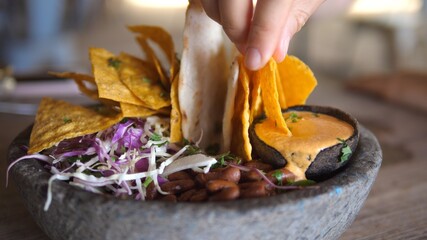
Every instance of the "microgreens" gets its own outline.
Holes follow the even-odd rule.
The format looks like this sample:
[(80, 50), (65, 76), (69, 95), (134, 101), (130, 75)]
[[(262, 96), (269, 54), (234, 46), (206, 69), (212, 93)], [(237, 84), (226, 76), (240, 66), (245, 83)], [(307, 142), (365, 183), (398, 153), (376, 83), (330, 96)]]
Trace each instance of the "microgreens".
[(72, 121), (70, 118), (66, 117), (64, 117), (63, 120), (63, 122), (67, 124), (67, 123), (71, 123)]
[(144, 183), (143, 184), (146, 189), (148, 186), (153, 180), (151, 177), (146, 177)]
[(302, 118), (295, 113), (296, 112), (291, 112), (289, 116), (289, 118), (288, 116), (285, 120), (287, 121), (288, 119), (293, 123), (299, 122), (297, 121), (301, 119)]
[(341, 143), (342, 143), (343, 147), (342, 146), (340, 160), (339, 162), (342, 163), (348, 160), (349, 159), (351, 154), (352, 154), (352, 150), (351, 149), (343, 139), (339, 138), (336, 139)]
[(278, 181), (278, 185), (281, 185), (279, 186), (283, 185), (283, 179), (284, 175), (282, 171), (279, 169), (275, 171), (272, 174), (273, 177)]
[(116, 70), (120, 68), (122, 62), (119, 59), (111, 57), (112, 58), (108, 58), (108, 65), (116, 69)]

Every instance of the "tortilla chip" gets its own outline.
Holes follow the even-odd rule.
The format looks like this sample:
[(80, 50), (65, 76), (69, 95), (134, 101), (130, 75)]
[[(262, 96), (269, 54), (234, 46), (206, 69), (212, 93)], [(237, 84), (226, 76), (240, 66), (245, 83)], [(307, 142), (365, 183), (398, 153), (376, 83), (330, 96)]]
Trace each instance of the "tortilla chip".
[(155, 66), (151, 63), (138, 58), (133, 56), (126, 53), (119, 53), (121, 54), (117, 57), (121, 62), (121, 64), (119, 70), (118, 68), (119, 72), (120, 79), (124, 79), (131, 76), (140, 76), (142, 75), (154, 81), (158, 82), (159, 77), (156, 71)]
[(92, 99), (98, 101), (100, 101), (106, 105), (113, 106), (118, 106), (117, 102), (106, 99), (99, 98), (98, 90), (94, 79), (92, 76), (85, 74), (70, 72), (49, 72), (49, 74), (60, 78), (66, 78), (73, 79), (76, 83), (80, 91), (87, 96)]
[(121, 102), (120, 105), (120, 107), (123, 117), (147, 117), (153, 115), (154, 115), (158, 112), (156, 111), (142, 106), (131, 104)]
[(121, 63), (119, 59), (113, 54), (106, 50), (101, 48), (90, 48), (90, 57), (92, 65), (93, 72), (95, 80), (98, 90), (99, 97), (112, 100), (119, 102), (127, 103), (137, 105), (144, 105), (144, 103), (129, 90), (120, 80), (118, 71), (120, 67)]
[(239, 74), (237, 82), (237, 88), (234, 106), (234, 114), (232, 118), (232, 125), (233, 127), (231, 139), (231, 147), (230, 145), (231, 152), (241, 157), (245, 160), (250, 160), (253, 158), (251, 156), (252, 148), (249, 137), (249, 129), (250, 125), (249, 120), (250, 115), (249, 102), (249, 77), (247, 72), (243, 64), (239, 64)]
[(237, 84), (239, 73), (239, 62), (237, 57), (232, 64), (229, 78), (227, 84), (227, 93), (225, 101), (225, 107), (222, 126), (222, 137), (221, 152), (226, 152), (230, 151), (231, 140), (233, 127), (232, 122), (232, 118), (235, 110), (234, 109), (236, 95), (237, 89)]
[(173, 81), (171, 87), (170, 95), (172, 108), (170, 114), (170, 142), (174, 143), (181, 142), (183, 139), (181, 124), (182, 120), (180, 111), (179, 107), (178, 96), (179, 76), (177, 75)]
[[(139, 33), (142, 39), (149, 39), (158, 44), (166, 56), (169, 66), (170, 67), (164, 66), (162, 68), (169, 71), (168, 73), (169, 83), (173, 83), (172, 82), (179, 71), (179, 61), (176, 56), (173, 40), (170, 34), (162, 28), (153, 26), (132, 26), (128, 27), (133, 33)], [(159, 59), (156, 55), (152, 55), (151, 57), (155, 56), (158, 61), (153, 61), (161, 63)]]
[(35, 123), (32, 130), (30, 138), (30, 146), (28, 152), (29, 154), (36, 153), (53, 146), (63, 140), (90, 134), (104, 130), (118, 122), (122, 119), (122, 114), (112, 111), (111, 108), (106, 111), (98, 111), (83, 107), (70, 104), (64, 101), (56, 100), (49, 98), (43, 98), (40, 104), (36, 117)]
[(278, 69), (275, 73), (276, 79), (275, 77), (276, 83), (276, 84), (278, 92), (278, 98), (281, 109), (286, 109), (287, 107), (285, 92), (283, 86)]
[(296, 57), (287, 55), (285, 60), (278, 64), (278, 70), (283, 88), (283, 90), (286, 100), (286, 106), (289, 107), (297, 105), (305, 104), (306, 100), (317, 85), (317, 81), (314, 76), (313, 72), (309, 68), (309, 67)]
[(208, 17), (203, 10), (200, 1), (191, 1), (187, 10), (184, 31), (184, 43), (181, 62), (181, 66), (179, 74), (179, 102), (182, 119), (182, 127), (183, 137), (192, 142), (200, 142), (199, 146), (203, 149), (212, 148), (218, 149), (222, 140), (222, 125), (227, 89), (227, 81), (229, 74), (230, 67), (226, 52), (222, 27), (217, 23)]
[(283, 117), (278, 99), (278, 93), (276, 83), (276, 76), (277, 66), (276, 62), (272, 59), (270, 59), (269, 63), (261, 69), (255, 72), (253, 77), (256, 81), (260, 81), (261, 92), (261, 96), (267, 121), (273, 121), (278, 131), (282, 131), (286, 134), (290, 136), (292, 135), (286, 124), (285, 120)]
[[(137, 40), (149, 60), (153, 62), (157, 69), (163, 86), (167, 89), (169, 89), (172, 81), (179, 70), (179, 66), (178, 62), (176, 58), (173, 40), (170, 34), (161, 27), (151, 26), (146, 26), (142, 25), (140, 26), (130, 26), (128, 27), (132, 32), (140, 34), (138, 35)], [(163, 52), (167, 59), (167, 63), (162, 66), (161, 62), (160, 53), (156, 53), (152, 47), (148, 44), (148, 40), (150, 40), (159, 46)]]
[[(249, 123), (251, 124), (255, 118), (259, 117), (263, 112), (261, 94), (261, 79), (258, 77), (254, 77), (254, 76), (253, 72), (249, 77), (250, 77), (250, 99), (249, 97), (250, 105), (250, 112)], [(239, 64), (244, 64), (243, 61)], [(246, 70), (248, 73), (249, 74), (249, 70)]]
[(171, 103), (169, 94), (166, 92), (160, 84), (155, 84), (152, 79), (148, 78), (143, 75), (138, 76), (132, 76), (122, 79), (122, 82), (130, 89), (132, 89), (132, 92), (143, 102), (142, 106), (155, 110), (165, 107), (170, 106)]

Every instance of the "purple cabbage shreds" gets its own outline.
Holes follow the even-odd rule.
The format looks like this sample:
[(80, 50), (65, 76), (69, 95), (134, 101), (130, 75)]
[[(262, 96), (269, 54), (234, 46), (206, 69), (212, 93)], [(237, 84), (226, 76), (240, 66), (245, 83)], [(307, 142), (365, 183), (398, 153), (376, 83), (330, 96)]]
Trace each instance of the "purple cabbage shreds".
[(111, 194), (115, 196), (144, 200), (147, 186), (152, 183), (160, 194), (169, 194), (161, 191), (161, 185), (167, 181), (167, 174), (186, 169), (197, 168), (206, 172), (216, 162), (215, 158), (204, 156), (186, 156), (185, 152), (190, 146), (183, 147), (169, 143), (169, 119), (153, 116), (145, 119), (127, 118), (101, 132), (62, 141), (56, 146), (46, 150), (39, 154), (24, 157), (17, 160), (9, 166), (8, 171), (15, 163), (25, 159), (35, 158), (46, 162), (45, 167), (53, 174), (48, 182), (48, 192), (44, 210), (47, 210), (52, 200), (52, 182), (56, 180), (66, 181), (72, 185), (80, 187), (91, 192)]

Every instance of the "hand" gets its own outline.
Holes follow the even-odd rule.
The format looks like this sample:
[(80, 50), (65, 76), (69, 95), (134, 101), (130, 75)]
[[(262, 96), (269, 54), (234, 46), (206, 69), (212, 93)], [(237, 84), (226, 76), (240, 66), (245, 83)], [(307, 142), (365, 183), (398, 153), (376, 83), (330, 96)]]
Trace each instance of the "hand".
[(248, 69), (253, 70), (257, 70), (263, 67), (272, 56), (277, 62), (281, 62), (286, 56), (290, 40), (295, 33), (299, 31), (308, 19), (320, 5), (324, 0), (259, 0), (254, 7), (252, 0), (201, 0), (204, 9), (208, 16), (223, 26), (224, 31), (231, 40), (245, 57), (245, 64)]

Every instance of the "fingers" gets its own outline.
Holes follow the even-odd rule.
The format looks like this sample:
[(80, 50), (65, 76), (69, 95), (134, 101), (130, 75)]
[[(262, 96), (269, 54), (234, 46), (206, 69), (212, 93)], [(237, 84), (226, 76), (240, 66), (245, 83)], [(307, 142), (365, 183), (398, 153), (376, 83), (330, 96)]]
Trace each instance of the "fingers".
[(278, 62), (283, 60), (286, 56), (290, 41), (294, 34), (299, 31), (308, 19), (320, 5), (324, 0), (258, 0), (254, 14), (252, 0), (200, 0), (208, 16), (223, 26), (225, 32), (232, 42), (234, 42), (241, 53), (245, 55), (245, 64), (248, 69), (253, 70), (257, 70), (264, 66), (272, 56)]
[(315, 11), (325, 0), (301, 0), (293, 2), (291, 12), (290, 10), (289, 16), (283, 27), (281, 35), (275, 51), (273, 56), (276, 61), (279, 62), (283, 61), (287, 53), (289, 45), (290, 39), (302, 28), (309, 18)]
[(202, 3), (203, 8), (208, 16), (215, 21), (220, 24), (221, 24), (221, 22), (219, 10), (219, 5), (217, 0), (201, 0), (201, 5)]
[(253, 19), (249, 32), (246, 51), (245, 54), (245, 64), (248, 69), (253, 70), (257, 70), (266, 64), (273, 54), (279, 43), (279, 39), (281, 36), (292, 6), (293, 1), (287, 0), (258, 0)]
[(252, 0), (202, 0), (202, 4), (204, 9), (208, 16), (223, 26), (224, 31), (230, 39), (237, 47), (242, 53), (244, 53), (246, 42), (248, 36), (250, 23), (252, 17), (253, 7)]
[(225, 32), (232, 42), (235, 43), (239, 50), (243, 53), (245, 49), (246, 41), (248, 36), (250, 24), (252, 16), (253, 9), (252, 0), (219, 0), (219, 9), (220, 13), (221, 23)]

